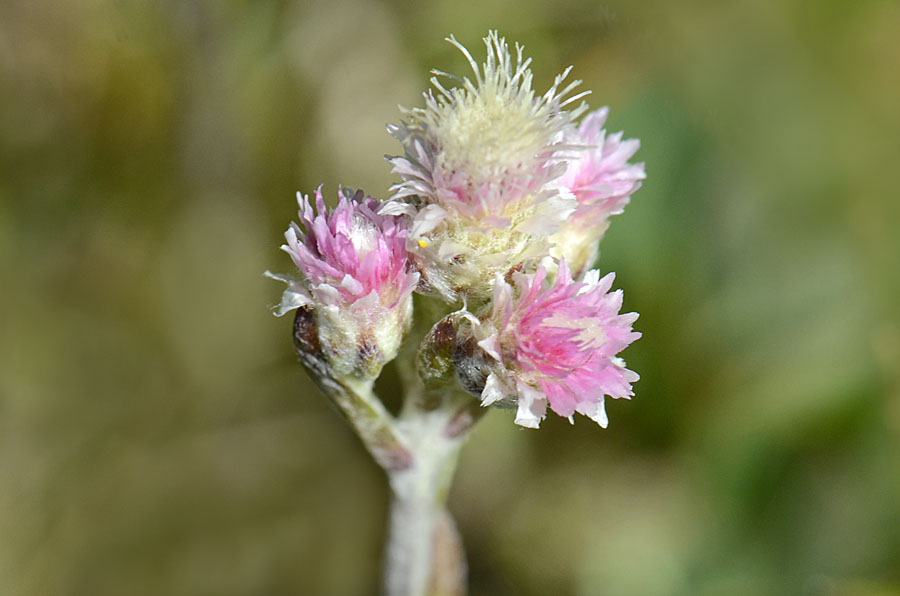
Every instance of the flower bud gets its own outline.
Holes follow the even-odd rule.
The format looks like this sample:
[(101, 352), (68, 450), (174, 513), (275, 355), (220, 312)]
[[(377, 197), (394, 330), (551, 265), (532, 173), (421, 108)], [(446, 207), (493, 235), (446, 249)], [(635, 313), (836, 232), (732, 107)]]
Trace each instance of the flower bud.
[(478, 325), (478, 320), (470, 313), (464, 310), (452, 313), (446, 316), (433, 326), (422, 342), (417, 357), (417, 367), (419, 375), (425, 385), (430, 387), (447, 384), (455, 379), (463, 389), (474, 395), (479, 395), (494, 364), (478, 346), (474, 337), (462, 331), (469, 328), (472, 322)]

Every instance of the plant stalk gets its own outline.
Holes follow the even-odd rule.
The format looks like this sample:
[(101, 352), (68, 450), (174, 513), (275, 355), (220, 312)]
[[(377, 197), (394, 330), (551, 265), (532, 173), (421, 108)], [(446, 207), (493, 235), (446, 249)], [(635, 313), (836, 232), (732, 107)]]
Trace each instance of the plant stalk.
[(409, 467), (389, 473), (392, 499), (385, 566), (385, 588), (387, 596), (462, 596), (465, 592), (466, 568), (462, 546), (452, 518), (446, 508), (446, 501), (459, 453), (467, 433), (447, 434), (456, 413), (450, 407), (431, 411), (408, 410), (397, 425), (409, 441), (413, 462)]

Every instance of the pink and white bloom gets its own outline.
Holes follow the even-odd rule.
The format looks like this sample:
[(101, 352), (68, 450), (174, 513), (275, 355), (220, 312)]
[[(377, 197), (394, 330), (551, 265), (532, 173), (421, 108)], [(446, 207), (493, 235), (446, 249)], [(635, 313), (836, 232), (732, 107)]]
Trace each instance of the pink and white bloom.
[(574, 271), (579, 272), (591, 266), (597, 255), (597, 244), (609, 226), (609, 217), (622, 213), (632, 194), (640, 188), (642, 180), (646, 177), (644, 163), (633, 163), (628, 162), (640, 147), (639, 139), (622, 139), (623, 133), (608, 134), (604, 127), (609, 110), (606, 106), (586, 115), (577, 130), (570, 132), (568, 139), (569, 144), (583, 146), (585, 150), (571, 155), (567, 170), (556, 182), (571, 192), (578, 203), (574, 213), (551, 239), (555, 247), (554, 256), (566, 258)]
[(604, 127), (609, 111), (607, 106), (586, 114), (576, 131), (570, 138), (570, 143), (585, 146), (587, 150), (579, 153), (571, 160), (565, 173), (558, 179), (558, 183), (569, 189), (574, 195), (578, 203), (575, 214), (576, 218), (582, 220), (592, 219), (594, 225), (605, 222), (609, 216), (622, 213), (632, 194), (641, 187), (641, 181), (646, 177), (644, 163), (631, 164), (628, 160), (636, 153), (640, 146), (639, 139), (622, 139), (623, 131), (608, 135)]
[(408, 232), (401, 218), (378, 214), (379, 201), (358, 190), (351, 199), (340, 192), (338, 206), (329, 214), (319, 187), (316, 191), (316, 214), (306, 197), (298, 196), (302, 228), (294, 222), (285, 233), (287, 244), (282, 246), (306, 278), (306, 286), (319, 303), (340, 304), (349, 306), (374, 294), (383, 306), (392, 308), (409, 295), (415, 287), (419, 275), (408, 270), (405, 245)]
[(268, 276), (281, 280), (289, 285), (275, 314), (281, 315), (301, 307), (310, 307), (315, 314), (324, 351), (336, 368), (347, 370), (358, 368), (360, 345), (374, 346), (380, 354), (382, 363), (395, 357), (411, 318), (412, 305), (411, 296), (420, 274), (410, 270), (405, 246), (408, 234), (403, 218), (378, 214), (379, 201), (358, 190), (352, 197), (340, 191), (338, 206), (331, 211), (326, 208), (320, 186), (315, 193), (315, 211), (306, 196), (298, 195), (300, 225), (292, 223), (285, 234), (286, 243), (281, 248), (288, 253), (302, 274), (301, 280), (267, 272)]
[(560, 261), (555, 282), (549, 283), (545, 263), (532, 274), (513, 274), (514, 286), (498, 277), (495, 282), (492, 312), (473, 328), (478, 344), (496, 364), (486, 380), (481, 396), (483, 406), (515, 399), (517, 407), (516, 424), (537, 429), (549, 406), (558, 415), (570, 418), (577, 412), (587, 416), (605, 428), (608, 423), (604, 405), (605, 397), (628, 398), (633, 395), (632, 384), (640, 378), (616, 355), (641, 335), (632, 329), (637, 313), (619, 314), (622, 302), (622, 290), (609, 292), (615, 275), (611, 273), (601, 279), (597, 270), (589, 271), (583, 282), (574, 282), (565, 261)]
[(388, 158), (401, 181), (392, 188), (393, 196), (382, 212), (407, 215), (411, 221), (408, 248), (425, 276), (423, 288), (452, 302), (461, 297), (488, 298), (493, 276), (549, 251), (548, 238), (575, 208), (574, 196), (561, 186), (553, 183), (566, 169), (567, 136), (576, 118), (588, 108), (583, 102), (570, 110), (565, 109), (588, 93), (571, 94), (580, 81), (563, 84), (570, 69), (563, 71), (544, 94), (534, 92), (529, 58), (523, 57), (523, 47), (517, 44), (513, 52), (505, 40), (493, 31), (484, 39), (488, 56), (480, 66), (465, 47), (452, 37), (447, 40), (461, 51), (472, 68), (472, 79), (437, 72), (458, 84), (447, 89), (437, 77), (431, 79), (436, 92), (425, 93), (425, 107), (403, 111), (407, 121), (387, 129), (404, 146), (404, 155)]

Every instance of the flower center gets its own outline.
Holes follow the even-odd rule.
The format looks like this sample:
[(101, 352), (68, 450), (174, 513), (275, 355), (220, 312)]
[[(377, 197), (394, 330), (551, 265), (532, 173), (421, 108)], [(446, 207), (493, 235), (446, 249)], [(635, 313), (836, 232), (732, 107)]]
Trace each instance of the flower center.
[(373, 222), (367, 218), (355, 213), (352, 225), (348, 232), (348, 235), (360, 260), (377, 247), (377, 242), (379, 231)]

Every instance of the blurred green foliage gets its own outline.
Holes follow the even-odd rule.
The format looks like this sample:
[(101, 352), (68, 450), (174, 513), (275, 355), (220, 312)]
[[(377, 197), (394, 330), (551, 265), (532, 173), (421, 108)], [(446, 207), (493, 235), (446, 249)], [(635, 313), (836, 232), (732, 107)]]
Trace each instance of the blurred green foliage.
[(489, 27), (527, 45), (541, 88), (568, 63), (593, 91), (592, 106), (611, 105), (611, 128), (641, 139), (649, 179), (604, 239), (600, 267), (615, 272), (644, 337), (624, 354), (642, 377), (634, 401), (610, 403), (610, 429), (550, 418), (538, 433), (517, 429), (505, 411), (490, 414), (466, 447), (451, 502), (468, 548), (472, 595), (879, 595), (900, 593), (900, 215), (896, 177), (900, 154), (900, 4), (890, 0), (671, 2), (493, 0), (288, 2), (284, 1), (11, 0), (0, 9), (0, 595), (122, 595), (375, 594), (388, 497), (381, 474), (340, 419), (311, 385), (292, 354), (289, 321), (269, 315), (281, 288), (260, 276), (263, 269), (291, 269), (277, 245), (296, 208), (292, 193), (343, 184), (384, 197), (392, 179), (380, 155), (399, 151), (382, 126), (399, 118), (395, 104), (418, 105), (431, 67), (463, 73), (465, 61), (442, 38), (452, 33), (474, 50)]

